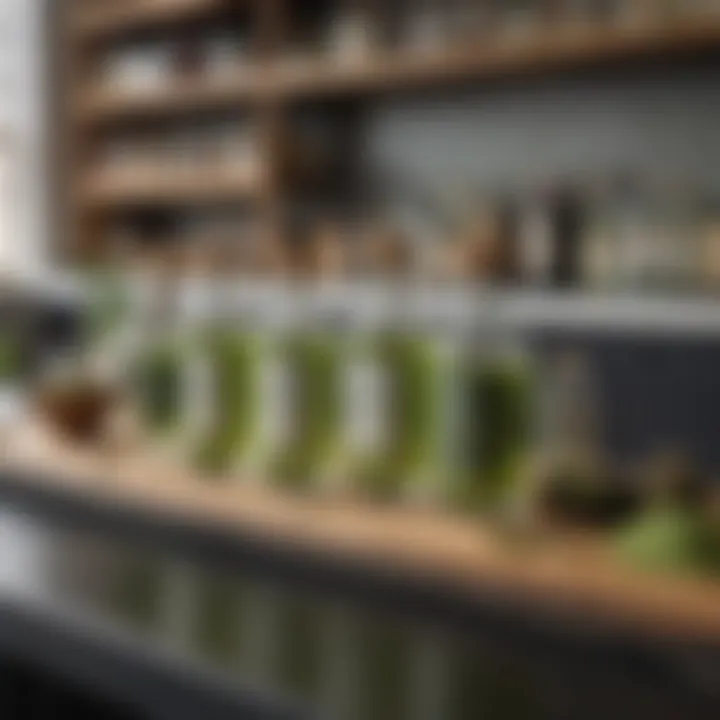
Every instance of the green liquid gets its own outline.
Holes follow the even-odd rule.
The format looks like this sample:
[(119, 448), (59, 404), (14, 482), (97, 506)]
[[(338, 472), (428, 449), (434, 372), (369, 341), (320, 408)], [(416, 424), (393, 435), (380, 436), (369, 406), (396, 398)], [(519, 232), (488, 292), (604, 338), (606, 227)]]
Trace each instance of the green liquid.
[(183, 379), (182, 366), (179, 350), (167, 347), (151, 351), (140, 361), (136, 374), (141, 416), (146, 427), (156, 434), (163, 434), (174, 429), (177, 425), (180, 417), (183, 391)]
[(320, 474), (327, 469), (329, 464), (340, 448), (342, 412), (341, 392), (342, 360), (337, 343), (319, 338), (303, 338), (290, 342), (287, 348), (287, 355), (293, 378), (293, 397), (289, 400), (293, 417), (293, 435), (288, 446), (276, 460), (273, 470), (274, 477), (278, 485), (297, 490), (310, 490)]
[(531, 435), (531, 391), (529, 378), (525, 372), (512, 364), (499, 361), (487, 362), (470, 360), (464, 364), (462, 381), (463, 403), (462, 421), (458, 430), (460, 438), (460, 450), (456, 501), (462, 506), (472, 509), (495, 506), (505, 498), (516, 480), (522, 463), (526, 459)]
[(367, 461), (358, 474), (358, 483), (363, 494), (380, 501), (400, 500), (416, 477), (430, 469), (436, 436), (436, 421), (439, 411), (438, 398), (435, 389), (435, 361), (431, 346), (419, 339), (403, 335), (387, 335), (378, 341), (377, 357), (388, 377), (388, 390), (387, 406), (390, 417), (387, 427), (389, 434), (382, 457)]
[(253, 437), (258, 404), (256, 387), (257, 383), (257, 359), (250, 339), (230, 332), (217, 332), (210, 337), (207, 347), (212, 376), (211, 385), (213, 416), (211, 429), (197, 453), (196, 464), (205, 471), (218, 472), (227, 471), (248, 449)]

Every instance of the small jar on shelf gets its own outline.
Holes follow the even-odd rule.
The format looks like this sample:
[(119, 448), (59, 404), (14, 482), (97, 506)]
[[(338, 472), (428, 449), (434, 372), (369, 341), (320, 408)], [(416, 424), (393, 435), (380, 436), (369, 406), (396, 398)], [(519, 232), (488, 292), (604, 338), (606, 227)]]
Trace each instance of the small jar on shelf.
[(693, 290), (703, 284), (702, 277), (706, 269), (703, 264), (702, 209), (698, 205), (698, 192), (692, 183), (678, 181), (678, 173), (674, 173), (674, 177), (655, 182), (653, 188), (654, 195), (652, 232), (654, 247), (654, 256), (652, 262), (652, 272), (657, 284), (668, 290)]
[(502, 41), (515, 41), (522, 42), (536, 37), (538, 33), (543, 32), (548, 15), (548, 5), (540, 0), (503, 0), (497, 6), (497, 32)]
[(519, 275), (523, 285), (536, 288), (548, 287), (551, 285), (555, 255), (554, 231), (548, 192), (543, 189), (532, 189), (526, 193), (520, 205), (518, 225), (518, 251)]
[(218, 134), (214, 139), (215, 145), (213, 149), (216, 159), (215, 165), (219, 177), (246, 183), (250, 185), (259, 180), (261, 176), (260, 160), (258, 150), (259, 145), (257, 134), (252, 127), (245, 123), (234, 122), (220, 129)]
[(167, 43), (156, 43), (151, 45), (137, 44), (119, 48), (108, 53), (103, 63), (101, 71), (104, 85), (110, 89), (132, 92), (149, 92), (154, 91), (162, 87), (170, 75), (171, 59), (172, 55), (171, 48)]
[(447, 3), (436, 0), (419, 0), (404, 10), (403, 17), (402, 43), (404, 51), (426, 55), (446, 51), (450, 43), (450, 29)]
[(376, 17), (370, 10), (354, 0), (348, 0), (341, 4), (337, 14), (331, 21), (325, 42), (327, 52), (334, 61), (344, 65), (353, 65), (366, 62), (374, 56), (381, 46), (379, 27)]
[(492, 0), (453, 0), (446, 4), (447, 20), (447, 35), (449, 43), (454, 46), (459, 43), (471, 47), (477, 43), (491, 40), (495, 31), (495, 22), (497, 15), (496, 9), (494, 9)]
[(515, 282), (519, 276), (518, 239), (518, 219), (515, 207), (511, 201), (491, 200), (481, 202), (464, 223), (460, 231), (465, 265), (468, 279), (483, 284), (507, 284)]
[(197, 180), (199, 167), (207, 158), (203, 140), (196, 132), (181, 131), (168, 136), (164, 143), (164, 156), (165, 160), (162, 164), (163, 170), (173, 183), (183, 186), (188, 185)]
[(617, 244), (617, 286), (626, 289), (635, 289), (648, 285), (654, 252), (653, 231), (653, 213), (651, 201), (647, 187), (640, 178), (632, 174), (621, 174), (612, 179), (609, 191), (610, 217)]
[(698, 237), (699, 243), (699, 268), (698, 277), (700, 287), (708, 292), (717, 293), (720, 289), (720, 201), (707, 201), (702, 209), (699, 218)]
[(613, 198), (609, 184), (602, 179), (588, 183), (584, 196), (586, 207), (586, 220), (581, 238), (580, 263), (581, 283), (591, 291), (606, 291), (615, 288), (619, 280), (620, 256), (618, 229), (614, 214)]
[(408, 279), (415, 274), (417, 259), (412, 240), (401, 230), (392, 223), (380, 223), (368, 229), (364, 240), (366, 247), (365, 264), (370, 274), (378, 278), (396, 280)]
[(150, 146), (140, 140), (127, 138), (118, 138), (108, 143), (105, 151), (100, 173), (102, 183), (110, 187), (131, 187), (138, 183), (143, 183), (152, 170), (153, 164), (153, 154)]
[(202, 40), (196, 33), (188, 33), (177, 41), (173, 47), (170, 66), (173, 79), (179, 82), (193, 82), (205, 74), (207, 69), (206, 63), (207, 59)]
[(248, 50), (247, 45), (243, 38), (236, 34), (224, 33), (210, 37), (207, 41), (205, 51), (206, 56), (205, 61), (206, 74), (212, 81), (220, 81), (232, 78), (242, 71), (243, 67), (248, 62)]
[(347, 237), (339, 225), (331, 222), (323, 222), (316, 228), (310, 240), (309, 255), (310, 271), (312, 276), (322, 281), (341, 281), (346, 274), (347, 256)]

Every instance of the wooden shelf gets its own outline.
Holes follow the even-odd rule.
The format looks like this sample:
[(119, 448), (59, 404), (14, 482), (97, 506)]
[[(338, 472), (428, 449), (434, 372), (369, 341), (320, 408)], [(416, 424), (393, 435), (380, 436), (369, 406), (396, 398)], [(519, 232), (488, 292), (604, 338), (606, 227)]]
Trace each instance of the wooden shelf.
[(273, 92), (283, 99), (296, 99), (408, 90), (473, 80), (492, 80), (510, 76), (529, 75), (555, 70), (568, 70), (628, 59), (694, 53), (720, 47), (720, 19), (701, 23), (697, 21), (623, 29), (611, 27), (578, 29), (543, 33), (533, 37), (496, 40), (442, 53), (420, 56), (389, 54), (350, 66), (320, 61), (303, 65), (291, 70), (276, 71), (273, 77)]
[(720, 585), (711, 582), (638, 576), (615, 565), (597, 541), (583, 537), (528, 538), (511, 544), (488, 528), (472, 521), (412, 510), (368, 508), (355, 504), (295, 498), (252, 483), (243, 485), (236, 479), (209, 483), (148, 457), (104, 456), (61, 446), (58, 442), (32, 434), (9, 445), (13, 450), (5, 457), (5, 469), (18, 473), (37, 487), (132, 511), (159, 513), (172, 522), (212, 528), (292, 550), (308, 558), (328, 558), (349, 566), (372, 567), (391, 577), (424, 578), (435, 586), (465, 595), (477, 593), (479, 602), (487, 592), (525, 602), (560, 619), (571, 617), (604, 624), (632, 635), (688, 641), (720, 642)]
[(216, 170), (199, 170), (191, 175), (180, 174), (172, 171), (154, 173), (144, 177), (138, 173), (127, 174), (127, 179), (105, 177), (100, 173), (90, 178), (81, 188), (78, 199), (85, 208), (100, 210), (127, 207), (134, 207), (186, 205), (205, 205), (244, 202), (258, 198), (263, 190), (260, 178), (251, 178), (249, 174), (220, 173)]
[(96, 40), (121, 35), (139, 30), (160, 28), (197, 21), (221, 12), (236, 9), (239, 5), (238, 0), (115, 0), (92, 12), (78, 13), (77, 19), (72, 23), (72, 30), (76, 37), (86, 40)]
[(210, 113), (220, 110), (242, 108), (264, 97), (267, 93), (268, 86), (261, 69), (257, 68), (233, 76), (213, 79), (200, 78), (196, 81), (176, 85), (170, 84), (164, 88), (133, 91), (114, 88), (107, 89), (95, 88), (79, 99), (74, 115), (77, 122), (88, 125), (121, 122), (130, 120), (175, 117), (179, 115)]
[(155, 92), (129, 92), (95, 89), (77, 104), (77, 120), (88, 124), (120, 121), (142, 117), (172, 117), (178, 114), (192, 114), (270, 100), (277, 102), (419, 89), (462, 82), (487, 80), (595, 65), (625, 59), (692, 53), (720, 47), (720, 20), (701, 24), (694, 22), (671, 26), (660, 25), (634, 29), (595, 28), (546, 34), (534, 38), (507, 40), (430, 55), (380, 55), (365, 62), (351, 65), (333, 64), (326, 60), (309, 60), (295, 66), (277, 62), (272, 66), (252, 68), (234, 77), (216, 81), (201, 79), (196, 82)]

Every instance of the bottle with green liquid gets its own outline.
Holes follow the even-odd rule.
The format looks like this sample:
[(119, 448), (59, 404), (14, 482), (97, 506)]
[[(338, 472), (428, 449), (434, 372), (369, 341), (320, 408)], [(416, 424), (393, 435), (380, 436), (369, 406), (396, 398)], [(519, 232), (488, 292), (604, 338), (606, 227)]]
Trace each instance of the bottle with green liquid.
[(152, 444), (171, 460), (185, 459), (187, 452), (186, 439), (188, 420), (197, 410), (190, 401), (195, 393), (190, 391), (195, 385), (188, 377), (188, 370), (195, 362), (197, 328), (195, 323), (187, 323), (180, 299), (180, 291), (176, 289), (170, 293), (154, 291), (144, 311), (144, 325), (133, 360), (132, 382), (140, 421)]
[(381, 424), (383, 437), (378, 437), (380, 452), (359, 468), (356, 482), (360, 493), (380, 502), (424, 502), (433, 496), (436, 479), (435, 451), (438, 413), (437, 370), (438, 357), (431, 330), (420, 314), (403, 311), (402, 298), (394, 298), (391, 303), (395, 310), (374, 336), (372, 342), (372, 360), (380, 368), (384, 393)]
[(342, 335), (343, 314), (332, 295), (317, 291), (313, 295), (305, 296), (301, 316), (290, 333), (284, 346), (285, 358), (290, 376), (290, 411), (292, 415), (292, 427), (284, 447), (276, 457), (273, 474), (276, 485), (295, 490), (324, 492), (334, 486), (342, 472), (342, 372), (344, 360)]
[(210, 371), (211, 419), (195, 460), (202, 469), (217, 472), (228, 472), (247, 482), (261, 482), (268, 473), (275, 453), (284, 446), (291, 434), (292, 419), (290, 370), (285, 353), (284, 342), (292, 320), (290, 299), (282, 291), (254, 286), (240, 297), (237, 312), (223, 322), (214, 324), (206, 335), (204, 348), (206, 360)]
[(242, 462), (247, 452), (251, 438), (253, 418), (257, 412), (256, 360), (253, 340), (252, 307), (244, 297), (237, 307), (232, 297), (224, 296), (214, 301), (210, 319), (199, 334), (195, 378), (200, 394), (204, 394), (205, 399), (198, 397), (200, 404), (206, 408), (204, 419), (198, 422), (193, 464), (201, 471), (210, 475), (225, 475), (242, 470)]
[(479, 328), (472, 329), (467, 325), (455, 329), (455, 337), (450, 339), (446, 358), (443, 407), (445, 433), (441, 457), (445, 479), (444, 502), (453, 509), (472, 512), (483, 511), (504, 512), (529, 458), (533, 437), (534, 398), (532, 365), (529, 355), (521, 345), (505, 338), (500, 339)]

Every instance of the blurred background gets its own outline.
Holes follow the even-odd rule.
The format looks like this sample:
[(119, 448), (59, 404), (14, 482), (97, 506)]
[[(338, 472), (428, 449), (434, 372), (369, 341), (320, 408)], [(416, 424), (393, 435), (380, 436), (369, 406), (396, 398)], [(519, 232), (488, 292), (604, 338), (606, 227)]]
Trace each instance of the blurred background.
[(310, 717), (367, 720), (510, 718), (712, 718), (720, 712), (720, 447), (715, 432), (720, 423), (720, 129), (720, 1), (702, 0), (0, 0), (0, 712), (9, 718), (50, 718), (64, 709), (88, 718)]

